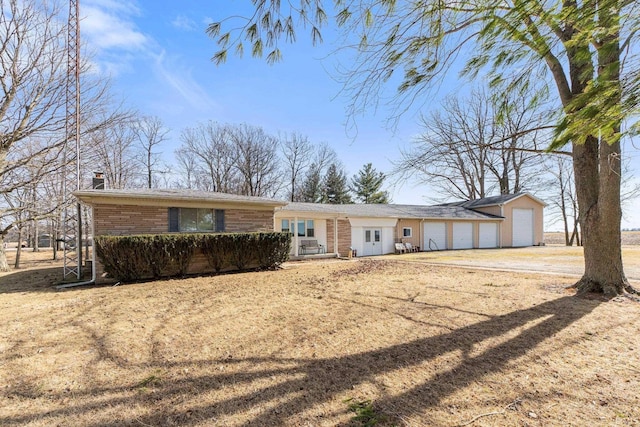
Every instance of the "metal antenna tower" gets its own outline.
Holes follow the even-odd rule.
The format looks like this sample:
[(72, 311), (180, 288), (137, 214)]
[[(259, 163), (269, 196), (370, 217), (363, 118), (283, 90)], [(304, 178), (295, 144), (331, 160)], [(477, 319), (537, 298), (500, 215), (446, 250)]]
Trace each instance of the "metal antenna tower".
[(63, 159), (64, 163), (63, 191), (64, 221), (63, 229), (64, 249), (64, 279), (72, 280), (74, 275), (78, 282), (82, 276), (82, 239), (81, 206), (75, 199), (72, 193), (81, 188), (80, 159), (80, 39), (79, 6), (78, 0), (69, 0), (69, 8), (67, 46), (67, 68), (68, 72), (66, 86), (66, 139)]

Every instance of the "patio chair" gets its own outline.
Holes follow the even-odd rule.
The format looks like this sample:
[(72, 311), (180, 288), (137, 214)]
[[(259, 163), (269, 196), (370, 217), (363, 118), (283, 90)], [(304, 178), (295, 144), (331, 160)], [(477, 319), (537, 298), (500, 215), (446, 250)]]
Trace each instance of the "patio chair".
[(405, 249), (406, 247), (407, 252), (417, 252), (417, 248), (415, 247), (410, 243), (404, 243)]
[(395, 253), (398, 254), (406, 253), (407, 251), (407, 249), (403, 243), (395, 243)]

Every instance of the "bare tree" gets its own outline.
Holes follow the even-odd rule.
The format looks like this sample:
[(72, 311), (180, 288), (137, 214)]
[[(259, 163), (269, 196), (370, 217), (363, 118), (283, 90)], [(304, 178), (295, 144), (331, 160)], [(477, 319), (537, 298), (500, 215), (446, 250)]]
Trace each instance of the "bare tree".
[(234, 148), (238, 154), (235, 166), (241, 177), (240, 194), (252, 196), (262, 196), (275, 197), (282, 188), (283, 183), (278, 154), (278, 139), (268, 134), (261, 128), (244, 124), (232, 128), (231, 137), (234, 144)]
[(210, 121), (205, 124), (200, 124), (193, 128), (184, 129), (181, 134), (182, 145), (180, 149), (183, 153), (183, 157), (189, 155), (194, 166), (190, 173), (190, 179), (196, 177), (196, 187), (203, 190), (230, 193), (236, 193), (239, 179), (237, 170), (235, 166), (238, 155), (232, 139), (230, 126)]
[[(24, 186), (22, 168), (39, 162), (44, 158), (48, 159), (40, 175), (55, 174), (62, 166), (60, 152), (65, 143), (65, 91), (67, 78), (66, 63), (66, 10), (61, 10), (56, 0), (44, 2), (33, 0), (0, 0), (0, 91), (2, 95), (0, 103), (0, 194), (10, 199)], [(121, 113), (109, 105), (108, 81), (88, 72), (88, 61), (81, 64), (82, 127), (80, 131), (82, 137), (121, 117)], [(0, 271), (8, 268), (4, 251), (3, 239), (9, 229), (16, 223), (4, 222), (0, 234)], [(40, 147), (36, 151), (24, 150), (27, 145)], [(4, 210), (0, 207), (0, 217), (9, 217)]]
[(552, 211), (558, 215), (563, 225), (566, 246), (571, 246), (575, 243), (579, 247), (581, 244), (579, 229), (579, 214), (575, 192), (573, 170), (571, 159), (567, 156), (553, 156), (547, 163), (547, 170), (553, 178), (550, 186), (552, 193), (549, 198)]
[(282, 154), (282, 161), (286, 170), (289, 186), (288, 193), (288, 199), (293, 202), (296, 201), (301, 201), (301, 182), (304, 174), (310, 166), (313, 159), (312, 155), (313, 151), (313, 146), (307, 137), (300, 134), (293, 133), (289, 136), (282, 138), (280, 143)]
[[(2, 175), (2, 181), (0, 185), (4, 189), (12, 187), (11, 191), (2, 191), (3, 204), (0, 210), (0, 217), (1, 221), (0, 234), (2, 241), (9, 231), (15, 228), (18, 232), (18, 247), (14, 267), (19, 269), (20, 261), (21, 244), (24, 235), (23, 230), (31, 225), (32, 231), (28, 240), (33, 249), (37, 248), (38, 222), (51, 215), (57, 207), (54, 203), (50, 203), (43, 194), (43, 182), (50, 174), (55, 172), (55, 167), (59, 164), (56, 159), (58, 153), (51, 150), (43, 150), (50, 144), (46, 142), (30, 139), (21, 141), (15, 145), (7, 159), (10, 164), (14, 158), (22, 159), (29, 158), (30, 162), (12, 170), (8, 173)], [(6, 257), (0, 257), (0, 269), (8, 269)]]
[(281, 189), (283, 181), (278, 154), (278, 139), (266, 133), (262, 128), (246, 125), (222, 125), (215, 122), (209, 122), (192, 128), (184, 129), (181, 134), (182, 146), (178, 149), (181, 174), (189, 184), (203, 190), (257, 196), (276, 196)]
[(539, 135), (534, 130), (541, 127), (537, 117), (527, 111), (524, 104), (512, 102), (504, 111), (504, 116), (500, 117), (500, 107), (483, 92), (476, 91), (466, 100), (447, 98), (441, 110), (421, 118), (425, 131), (414, 143), (412, 148), (402, 152), (400, 161), (396, 163), (394, 173), (401, 178), (415, 177), (420, 181), (432, 185), (444, 198), (469, 199), (483, 198), (497, 191), (501, 194), (516, 193), (532, 188), (537, 180), (535, 175), (541, 163), (541, 157), (537, 149), (536, 139)]
[(121, 189), (135, 187), (138, 168), (135, 159), (135, 149), (134, 144), (136, 136), (131, 123), (124, 122), (122, 123), (116, 123), (110, 127), (101, 129), (94, 132), (88, 137), (93, 148), (93, 157), (96, 167), (104, 174), (106, 187), (114, 189)]
[(185, 147), (181, 147), (175, 151), (176, 169), (179, 179), (173, 184), (178, 188), (193, 189), (197, 188), (197, 160), (195, 154), (190, 150)]
[(161, 157), (162, 152), (156, 151), (159, 145), (167, 140), (169, 131), (164, 125), (161, 119), (156, 116), (144, 116), (137, 120), (133, 127), (133, 132), (137, 142), (139, 152), (136, 157), (146, 173), (146, 184), (148, 188), (152, 188), (154, 181), (154, 173), (165, 173), (167, 170), (167, 166), (163, 164)]

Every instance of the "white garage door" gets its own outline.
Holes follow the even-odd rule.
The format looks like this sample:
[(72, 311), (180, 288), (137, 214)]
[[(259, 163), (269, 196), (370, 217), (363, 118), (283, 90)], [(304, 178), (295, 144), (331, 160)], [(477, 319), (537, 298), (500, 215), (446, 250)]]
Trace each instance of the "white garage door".
[(473, 248), (473, 224), (470, 222), (453, 222), (453, 249), (464, 249)]
[(424, 222), (424, 250), (443, 250), (447, 249), (446, 240), (446, 222)]
[(494, 248), (498, 247), (497, 240), (498, 242), (497, 233), (498, 228), (496, 223), (479, 223), (479, 248)]
[(517, 247), (531, 246), (534, 244), (533, 237), (533, 209), (513, 209), (513, 227), (512, 246)]

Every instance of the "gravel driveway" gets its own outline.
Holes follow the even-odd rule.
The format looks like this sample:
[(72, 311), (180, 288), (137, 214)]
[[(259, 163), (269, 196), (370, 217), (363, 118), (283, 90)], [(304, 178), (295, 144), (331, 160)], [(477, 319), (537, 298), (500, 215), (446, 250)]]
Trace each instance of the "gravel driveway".
[[(385, 255), (392, 259), (404, 259), (408, 261), (424, 262), (435, 264), (473, 267), (477, 268), (503, 270), (530, 271), (557, 274), (581, 276), (584, 268), (582, 248), (559, 246), (538, 246), (523, 248), (485, 249), (458, 250), (414, 253), (398, 255)], [(625, 272), (629, 280), (640, 281), (640, 246), (630, 245), (623, 247), (623, 257)]]

